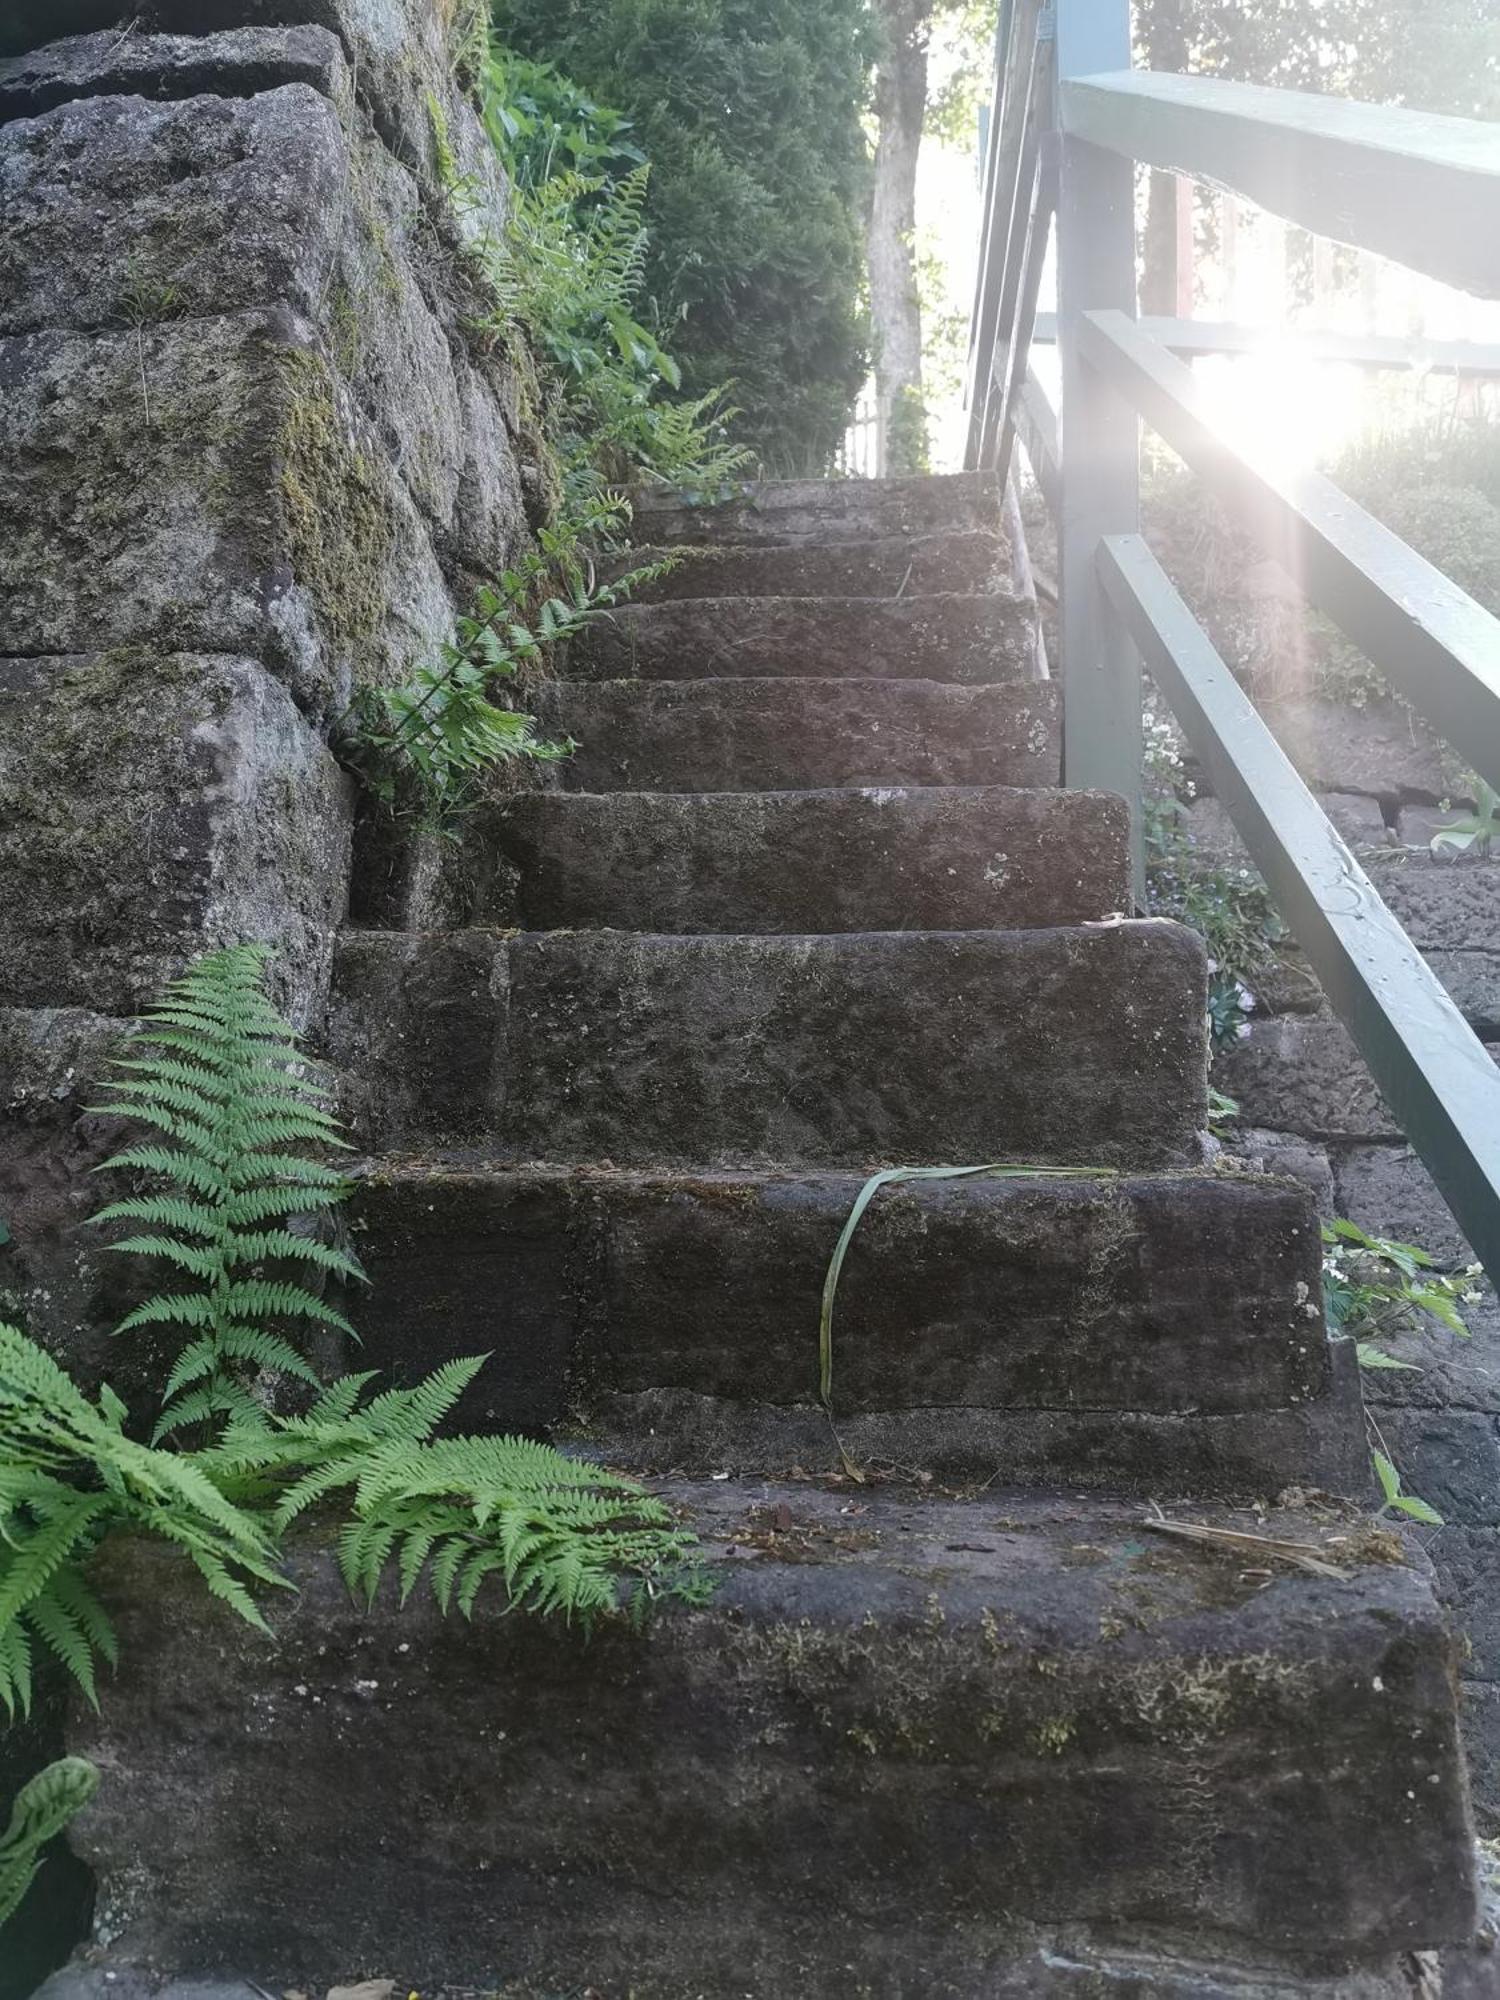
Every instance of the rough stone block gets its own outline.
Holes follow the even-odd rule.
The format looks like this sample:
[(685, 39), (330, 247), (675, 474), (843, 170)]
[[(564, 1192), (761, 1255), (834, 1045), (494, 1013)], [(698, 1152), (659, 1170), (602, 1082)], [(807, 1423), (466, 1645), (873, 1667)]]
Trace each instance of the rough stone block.
[(1387, 1408), (1380, 1416), (1380, 1426), (1407, 1490), (1427, 1501), (1448, 1521), (1490, 1526), (1500, 1522), (1500, 1444), (1495, 1417), (1483, 1412)]
[[(386, 1965), (412, 1986), (531, 1979), (543, 1989), (639, 1987), (643, 1968), (662, 1992), (840, 1992), (882, 1977), (889, 1939), (962, 1942), (954, 1967), (990, 1964), (1021, 1923), (1141, 1929), (1221, 1955), (1315, 1951), (1335, 1959), (1465, 1941), (1476, 1922), (1471, 1835), (1458, 1759), (1450, 1640), (1421, 1576), (1384, 1562), (1335, 1581), (1285, 1572), (1268, 1581), (1141, 1531), (1138, 1507), (1034, 1502), (996, 1493), (955, 1505), (874, 1488), (851, 1517), (848, 1489), (701, 1484), (665, 1489), (699, 1523), (723, 1580), (706, 1610), (666, 1610), (641, 1633), (605, 1628), (586, 1646), (560, 1623), (504, 1615), (500, 1596), (481, 1596), (473, 1620), (441, 1620), (424, 1590), (404, 1610), (352, 1606), (327, 1556), (308, 1549), (270, 1639), (236, 1623), (154, 1548), (112, 1552), (105, 1575), (121, 1624), (122, 1664), (101, 1717), (77, 1716), (72, 1745), (107, 1762), (113, 1777), (74, 1836), (101, 1876), (101, 1912), (120, 1961), (194, 1973), (254, 1956), (258, 1978), (322, 1987), (354, 1966)], [(1316, 1515), (1230, 1516), (1254, 1532), (1318, 1535)]]
[[(840, 1430), (857, 1451), (957, 1477), (1054, 1480), (1155, 1494), (1189, 1490), (1259, 1496), (1296, 1482), (1361, 1493), (1368, 1480), (1352, 1369), (1325, 1344), (1317, 1303), (1317, 1231), (1302, 1191), (1246, 1178), (1179, 1176), (1109, 1181), (976, 1180), (888, 1189), (862, 1220), (840, 1283), (836, 1374)], [(726, 1464), (772, 1471), (830, 1463), (834, 1447), (816, 1401), (818, 1303), (830, 1253), (862, 1182), (850, 1174), (777, 1175), (447, 1168), (400, 1160), (377, 1162), (360, 1184), (352, 1225), (373, 1286), (348, 1303), (362, 1336), (360, 1362), (414, 1380), (454, 1354), (493, 1355), (455, 1419), (459, 1429), (566, 1425), (581, 1411), (592, 1435), (629, 1436), (631, 1456), (709, 1471)]]
[(1337, 1147), (1333, 1153), (1338, 1210), (1370, 1233), (1414, 1243), (1446, 1265), (1472, 1262), (1473, 1252), (1419, 1157), (1405, 1145)]
[(1055, 931), (830, 938), (655, 938), (563, 936), (523, 939), (511, 948), (513, 997), (503, 1138), (519, 1155), (722, 1163), (1037, 1159), (1150, 1168), (1196, 1158), (1205, 1092), (1201, 1023), (1194, 1016), (1202, 973), (1201, 948), (1190, 934), (1151, 924)]
[(583, 677), (676, 680), (728, 677), (890, 677), (968, 684), (1028, 682), (1035, 677), (1034, 608), (1017, 596), (939, 594), (887, 603), (866, 599), (725, 598), (622, 607), (569, 642), (568, 671)]
[(541, 691), (535, 710), (549, 732), (576, 739), (578, 750), (554, 770), (561, 786), (576, 791), (733, 792), (842, 786), (956, 784), (1054, 785), (1060, 781), (1059, 699), (1055, 685), (960, 687), (932, 681), (807, 679), (781, 681), (769, 702), (764, 680), (731, 678), (706, 681), (556, 683)]
[[(358, 92), (387, 144), (435, 187), (440, 183), (439, 138), (431, 108), (436, 103), (460, 173), (484, 180), (493, 199), (501, 199), (500, 172), (467, 92), (468, 66), (460, 40), (472, 18), (461, 8), (428, 0), (151, 0), (150, 27), (163, 32), (144, 35), (126, 87), (143, 90), (154, 67), (166, 94), (183, 94), (178, 79), (181, 61), (170, 45), (184, 37), (218, 38), (224, 31), (309, 26), (330, 32), (340, 42)], [(8, 55), (65, 37), (109, 29), (119, 39), (119, 0), (17, 0), (0, 33), (0, 54)], [(97, 50), (84, 60), (98, 67), (118, 60), (102, 35), (95, 35)], [(218, 89), (218, 83), (197, 84), (195, 88)]]
[(1027, 1159), (1148, 1169), (1196, 1161), (1205, 1114), (1202, 950), (1192, 933), (1153, 922), (1027, 932), (859, 934), (829, 937), (662, 937), (617, 933), (529, 935), (503, 946), (484, 932), (439, 939), (353, 932), (341, 940), (329, 1055), (344, 1070), (358, 1064), (371, 1085), (363, 1131), (384, 1146), (438, 1136), (486, 1137), (493, 1157), (697, 1165), (842, 1164)]
[(1399, 1137), (1399, 1129), (1379, 1094), (1351, 1038), (1340, 1022), (1330, 1018), (1289, 1017), (1251, 1020), (1249, 1034), (1219, 1054), (1215, 1061), (1215, 1083), (1239, 1102), (1243, 1119), (1257, 1127), (1294, 1133), (1316, 1140)]
[(1264, 703), (1262, 714), (1309, 784), (1320, 793), (1361, 793), (1395, 805), (1408, 800), (1439, 801), (1448, 794), (1450, 785), (1439, 740), (1407, 710), (1393, 702), (1374, 702), (1357, 709), (1327, 699), (1312, 698)]
[[(1464, 1750), (1468, 1769), (1474, 1813), (1480, 1833), (1491, 1840), (1500, 1834), (1500, 1685), (1465, 1681), (1461, 1688), (1461, 1719)], [(1481, 1987), (1476, 1990), (1481, 1996), (1486, 1989)]]
[(691, 795), (616, 793), (603, 796), (547, 794), (518, 797), (486, 815), (484, 836), (516, 877), (513, 896), (475, 914), (479, 921), (515, 921), (528, 930), (607, 928), (662, 933), (728, 933), (1002, 929), (1096, 921), (1129, 906), (1125, 803), (1107, 794), (948, 787)]
[(1422, 952), (1477, 950), (1500, 951), (1500, 862), (1477, 860), (1435, 861), (1408, 856), (1378, 861), (1370, 871), (1378, 890), (1414, 942)]
[(36, 332), (0, 342), (0, 654), (79, 653), (145, 643), (168, 651), (235, 652), (262, 658), (313, 713), (342, 710), (352, 682), (402, 677), (448, 630), (451, 612), (443, 580), (414, 506), (304, 325), (283, 316), (249, 314), (105, 335)]
[(315, 323), (331, 281), (351, 167), (337, 109), (314, 89), (298, 82), (241, 99), (209, 95), (159, 103), (132, 96), (88, 96), (0, 130), (0, 334), (12, 336), (44, 330), (117, 328), (279, 306)]
[(1430, 950), (1424, 953), (1431, 968), (1476, 1032), (1485, 1037), (1500, 1037), (1500, 949), (1490, 950)]
[(462, 931), (443, 936), (346, 931), (337, 942), (326, 1039), (329, 1060), (344, 1075), (349, 1115), (360, 1138), (385, 1145), (407, 1132), (439, 1133), (448, 1138), (476, 1139), (492, 1132), (503, 1090), (509, 983), (508, 947), (503, 936), (481, 931)]
[[(131, 37), (132, 61), (123, 65), (86, 37), (94, 61), (47, 62), (48, 50), (10, 65), (12, 97), (87, 86), (90, 92), (0, 133), (0, 334), (51, 328), (104, 329), (251, 310), (290, 312), (313, 327), (449, 557), (475, 578), (496, 575), (526, 531), (515, 454), (496, 395), (458, 338), (462, 316), (472, 309), (416, 179), (351, 111), (346, 88), (328, 99), (309, 81), (270, 87), (268, 77), (298, 67), (287, 59), (289, 30), (244, 30), (212, 37)], [(300, 31), (344, 75), (337, 42), (323, 30)], [(168, 101), (98, 92), (101, 83), (131, 84)], [(210, 94), (173, 96), (191, 83)]]
[(636, 506), (637, 539), (648, 545), (795, 545), (921, 537), (947, 533), (997, 532), (1001, 517), (1001, 498), (993, 480), (974, 473), (890, 480), (793, 480), (760, 482), (746, 486), (741, 497), (721, 506), (684, 506), (670, 493), (643, 495)]
[(885, 604), (866, 598), (689, 598), (677, 604), (626, 604), (569, 643), (568, 671), (602, 680), (702, 680), (799, 676), (862, 678), (873, 676), (979, 684), (1033, 679), (1035, 649), (1032, 607), (1019, 597), (939, 595)]
[(0, 660), (0, 869), (7, 888), (0, 906), (0, 1003), (23, 1006), (74, 1006), (125, 1014), (139, 1010), (190, 957), (216, 944), (256, 939), (275, 946), (277, 996), (303, 1023), (322, 1008), (334, 930), (343, 917), (351, 818), (347, 782), (281, 686), (250, 660), (122, 649), (81, 659)]
[[(1192, 803), (1186, 817), (1186, 831), (1200, 854), (1214, 864), (1244, 868), (1252, 866), (1249, 854), (1235, 829), (1227, 808), (1214, 797), (1201, 797)], [(1387, 844), (1388, 831), (1378, 799), (1350, 792), (1322, 793), (1317, 800), (1345, 842), (1358, 851)]]
[(1264, 1173), (1300, 1181), (1312, 1194), (1318, 1215), (1329, 1219), (1336, 1211), (1332, 1166), (1327, 1150), (1291, 1133), (1235, 1125), (1225, 1143), (1228, 1151)]
[(1430, 1538), (1427, 1551), (1437, 1577), (1440, 1595), (1455, 1619), (1462, 1639), (1462, 1673), (1466, 1679), (1493, 1683), (1500, 1682), (1500, 1530), (1493, 1526), (1469, 1526), (1452, 1521)]
[(1500, 1315), (1490, 1293), (1477, 1302), (1459, 1306), (1471, 1335), (1460, 1339), (1440, 1323), (1424, 1316), (1417, 1325), (1404, 1332), (1381, 1335), (1379, 1345), (1394, 1358), (1409, 1365), (1402, 1370), (1366, 1372), (1365, 1400), (1373, 1406), (1479, 1410), (1500, 1416)]
[[(118, 9), (105, 0), (102, 8), (116, 24), (94, 34), (70, 34), (0, 63), (0, 124), (16, 118), (35, 118), (75, 99), (121, 95), (155, 99), (185, 98), (205, 94), (239, 99), (299, 82), (344, 106), (350, 99), (350, 76), (337, 38), (323, 28), (306, 25), (251, 28), (217, 34), (158, 35), (136, 31), (122, 36), (117, 25)], [(53, 29), (60, 28), (78, 0), (41, 0), (53, 10)]]
[(782, 596), (867, 597), (888, 600), (911, 593), (1007, 591), (1012, 581), (1012, 553), (998, 532), (971, 531), (964, 533), (789, 546), (708, 545), (686, 550), (634, 547), (604, 564), (605, 574), (616, 575), (665, 556), (675, 560), (667, 574), (636, 592), (634, 601), (653, 602), (690, 598)]

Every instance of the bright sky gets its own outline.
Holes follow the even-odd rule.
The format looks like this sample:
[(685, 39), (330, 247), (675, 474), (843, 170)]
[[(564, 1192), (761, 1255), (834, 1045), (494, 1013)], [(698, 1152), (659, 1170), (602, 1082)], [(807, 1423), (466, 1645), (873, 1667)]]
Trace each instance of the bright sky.
[[(1245, 423), (1289, 465), (1324, 459), (1350, 436), (1374, 425), (1415, 414), (1418, 401), (1445, 408), (1455, 394), (1452, 377), (1415, 384), (1409, 379), (1305, 361), (1290, 338), (1273, 341), (1256, 357), (1198, 364), (1200, 377), (1235, 420)], [(1477, 300), (1381, 260), (1368, 257), (1362, 278), (1302, 323), (1326, 331), (1500, 343), (1500, 302)], [(967, 311), (975, 279), (981, 212), (976, 138), (970, 151), (924, 143), (918, 173), (918, 246), (941, 264), (950, 307)], [(1236, 279), (1231, 295), (1223, 271), (1211, 265), (1200, 271), (1196, 314), (1291, 333), (1281, 276), (1285, 225), (1242, 204), (1237, 236)], [(961, 394), (930, 400), (934, 471), (952, 470), (961, 463), (965, 426)], [(933, 86), (938, 86), (950, 59), (940, 42), (934, 47)], [(1038, 371), (1056, 394), (1050, 355), (1038, 349)], [(1050, 283), (1044, 287), (1043, 310), (1051, 306)]]

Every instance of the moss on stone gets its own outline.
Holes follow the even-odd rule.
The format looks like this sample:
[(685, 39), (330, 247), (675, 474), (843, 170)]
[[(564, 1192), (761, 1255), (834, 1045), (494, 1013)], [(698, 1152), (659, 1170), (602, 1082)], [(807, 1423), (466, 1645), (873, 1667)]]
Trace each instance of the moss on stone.
[(387, 612), (386, 593), (396, 528), (391, 503), (368, 459), (350, 440), (336, 404), (333, 379), (323, 358), (302, 349), (281, 349), (276, 358), (287, 395), (282, 419), (279, 491), (288, 554), (295, 580), (311, 594), (320, 621), (335, 644), (351, 652), (358, 676), (358, 648), (381, 628)]

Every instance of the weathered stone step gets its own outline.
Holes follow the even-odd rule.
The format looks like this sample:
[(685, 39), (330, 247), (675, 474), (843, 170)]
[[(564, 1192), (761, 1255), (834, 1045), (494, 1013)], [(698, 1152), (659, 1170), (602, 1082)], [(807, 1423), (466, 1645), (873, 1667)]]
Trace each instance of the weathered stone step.
[(719, 506), (685, 506), (672, 494), (638, 496), (635, 505), (635, 533), (638, 543), (657, 546), (831, 543), (838, 540), (915, 539), (937, 534), (998, 531), (1001, 517), (1000, 495), (995, 481), (988, 475), (959, 474), (876, 480), (797, 480), (757, 482), (744, 489), (743, 497)]
[[(1327, 1343), (1317, 1305), (1320, 1244), (1309, 1195), (1294, 1183), (1202, 1174), (1057, 1180), (1038, 1177), (909, 1183), (884, 1190), (865, 1213), (844, 1264), (835, 1319), (835, 1385), (840, 1437), (855, 1456), (955, 1477), (1171, 1495), (1269, 1496), (1293, 1484), (1361, 1494), (1369, 1484), (1351, 1347)], [(373, 1287), (349, 1301), (362, 1337), (360, 1363), (412, 1380), (452, 1356), (484, 1351), (493, 1357), (454, 1419), (458, 1429), (552, 1431), (577, 1419), (637, 1465), (698, 1471), (835, 1467), (835, 1447), (818, 1399), (820, 1297), (829, 1260), (864, 1178), (854, 1173), (659, 1173), (547, 1167), (486, 1168), (383, 1157), (362, 1173), (350, 1220)]]
[(769, 690), (763, 678), (713, 680), (558, 682), (542, 690), (533, 705), (547, 733), (576, 739), (576, 753), (553, 768), (563, 788), (580, 791), (731, 792), (867, 785), (1055, 785), (1060, 779), (1059, 701), (1055, 684), (965, 687), (925, 680), (786, 679)]
[(614, 577), (659, 558), (674, 557), (674, 567), (664, 576), (632, 593), (635, 602), (726, 596), (869, 597), (890, 601), (911, 593), (1008, 591), (1012, 582), (1012, 559), (1008, 542), (1000, 532), (973, 531), (948, 534), (787, 546), (714, 544), (680, 550), (635, 546), (608, 560), (602, 573)]
[(1206, 1110), (1203, 948), (1194, 933), (1151, 920), (1031, 931), (778, 937), (661, 937), (614, 932), (525, 935), (344, 932), (338, 947), (328, 1048), (336, 1065), (361, 1079), (360, 1130), (374, 1148), (434, 1137), (479, 1139), (498, 1157), (714, 1165), (1027, 1160), (1152, 1169), (1193, 1163)]
[(112, 1775), (71, 1836), (99, 1872), (120, 1962), (201, 1971), (254, 1954), (257, 1982), (315, 1988), (375, 1965), (424, 1991), (436, 1983), (671, 1995), (1045, 1994), (1057, 1988), (1002, 1979), (1007, 1964), (1059, 1930), (1192, 1943), (1197, 1958), (1362, 1960), (1465, 1940), (1475, 1920), (1472, 1844), (1454, 1719), (1454, 1647), (1422, 1573), (1379, 1555), (1356, 1512), (1208, 1513), (1210, 1524), (1322, 1546), (1348, 1572), (1330, 1578), (1225, 1555), (1154, 1533), (1140, 1504), (1048, 1502), (999, 1490), (948, 1502), (893, 1489), (701, 1482), (663, 1489), (700, 1526), (720, 1579), (712, 1602), (581, 1637), (561, 1623), (507, 1615), (497, 1586), (479, 1597), (473, 1620), (440, 1618), (424, 1586), (405, 1608), (353, 1603), (325, 1547), (308, 1544), (268, 1640), (183, 1583), (174, 1554), (142, 1543), (113, 1552), (105, 1574), (123, 1655), (100, 1715), (77, 1713), (70, 1743)]
[(1104, 793), (950, 787), (711, 794), (535, 794), (513, 799), (486, 816), (484, 838), (511, 887), (496, 907), (526, 930), (608, 928), (669, 934), (1008, 929), (1096, 921), (1130, 906), (1125, 802)]
[(969, 684), (1028, 682), (1036, 679), (1035, 606), (1013, 595), (937, 594), (886, 601), (865, 598), (731, 597), (624, 606), (582, 632), (568, 646), (568, 672), (577, 677), (683, 680), (725, 677), (889, 677)]

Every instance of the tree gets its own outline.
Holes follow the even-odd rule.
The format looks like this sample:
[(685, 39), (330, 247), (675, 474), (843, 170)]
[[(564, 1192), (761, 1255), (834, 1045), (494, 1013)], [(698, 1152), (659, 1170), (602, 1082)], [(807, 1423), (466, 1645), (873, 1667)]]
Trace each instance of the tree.
[(652, 163), (644, 215), (651, 235), (645, 282), (660, 332), (682, 367), (686, 394), (701, 394), (727, 379), (740, 414), (733, 427), (772, 473), (823, 472), (837, 449), (868, 366), (862, 231), (870, 168), (861, 117), (867, 100), (872, 37), (865, 0), (563, 0), (494, 0), (493, 19), (499, 39), (530, 57), (546, 61), (628, 115), (634, 140)]

